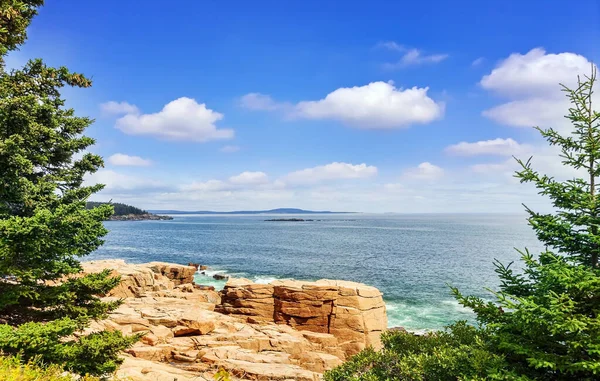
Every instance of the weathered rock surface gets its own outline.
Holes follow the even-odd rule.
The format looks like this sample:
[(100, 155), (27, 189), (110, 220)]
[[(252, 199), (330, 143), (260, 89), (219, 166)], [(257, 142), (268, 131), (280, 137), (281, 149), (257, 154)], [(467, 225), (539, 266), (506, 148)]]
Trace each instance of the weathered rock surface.
[(284, 323), (299, 330), (331, 334), (337, 338), (339, 347), (348, 355), (354, 355), (369, 345), (377, 349), (381, 346), (380, 335), (387, 325), (386, 309), (381, 292), (375, 288), (354, 282), (331, 280), (322, 280), (311, 282), (289, 280), (275, 281), (270, 284), (257, 284), (245, 279), (231, 279), (221, 293), (222, 303), (216, 310), (225, 314), (244, 315), (251, 322), (267, 322)]
[(99, 272), (105, 269), (112, 269), (112, 275), (117, 275), (121, 276), (122, 280), (120, 284), (110, 292), (108, 296), (113, 296), (122, 298), (137, 297), (142, 297), (148, 292), (162, 291), (169, 292), (176, 291), (174, 287), (184, 284), (189, 284), (190, 289), (193, 288), (194, 275), (197, 270), (192, 266), (187, 266), (168, 263), (154, 262), (143, 264), (131, 264), (119, 259), (115, 260), (105, 260), (85, 262), (82, 265), (85, 273), (90, 273)]
[(347, 357), (368, 345), (378, 346), (378, 334), (385, 325), (385, 309), (379, 291), (367, 286), (350, 282), (327, 281), (311, 282), (276, 282), (270, 285), (259, 285), (243, 279), (230, 279), (221, 296), (213, 290), (196, 288), (192, 285), (193, 273), (185, 266), (161, 263), (131, 265), (119, 260), (89, 262), (83, 265), (87, 273), (109, 268), (122, 277), (121, 283), (106, 299), (124, 298), (124, 303), (105, 320), (93, 323), (86, 331), (119, 330), (125, 334), (144, 333), (144, 337), (124, 354), (125, 361), (116, 376), (135, 381), (174, 380), (212, 380), (218, 369), (223, 368), (230, 372), (234, 380), (292, 380), (313, 381), (322, 379), (322, 373), (342, 363)]

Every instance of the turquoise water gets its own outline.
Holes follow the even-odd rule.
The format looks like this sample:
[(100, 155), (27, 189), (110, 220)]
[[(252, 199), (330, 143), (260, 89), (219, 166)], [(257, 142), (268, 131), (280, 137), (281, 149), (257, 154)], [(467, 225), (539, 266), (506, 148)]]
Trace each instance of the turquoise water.
[[(120, 258), (133, 262), (164, 261), (180, 263), (196, 262), (210, 266), (209, 275), (220, 272), (264, 282), (279, 278), (314, 280), (323, 278), (353, 280), (375, 286), (384, 293), (390, 326), (402, 326), (412, 330), (438, 329), (455, 320), (472, 318), (472, 314), (456, 303), (450, 294), (448, 284), (458, 287), (465, 293), (489, 297), (486, 287), (494, 289), (498, 283), (492, 262), (495, 257), (505, 263), (518, 260), (519, 255), (513, 248), (542, 249), (522, 215), (317, 215), (306, 217), (320, 220), (311, 222), (265, 222), (266, 215), (240, 216), (175, 215), (172, 221), (105, 222), (110, 231), (104, 246), (86, 259)], [(223, 283), (198, 274), (197, 282), (222, 287)]]

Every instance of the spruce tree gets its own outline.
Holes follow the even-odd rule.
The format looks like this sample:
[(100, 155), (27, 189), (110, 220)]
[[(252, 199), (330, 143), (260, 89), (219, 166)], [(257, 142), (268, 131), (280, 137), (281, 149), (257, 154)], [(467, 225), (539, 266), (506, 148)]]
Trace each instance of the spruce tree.
[(561, 147), (562, 164), (584, 173), (583, 177), (562, 181), (534, 170), (532, 158), (526, 161), (517, 160), (523, 168), (515, 174), (521, 182), (534, 184), (542, 195), (550, 199), (555, 213), (540, 213), (527, 208), (529, 223), (547, 249), (537, 255), (523, 250), (521, 270), (514, 270), (510, 264), (495, 263), (500, 282), (499, 291), (494, 292), (495, 301), (487, 301), (478, 297), (462, 295), (458, 289), (452, 288), (459, 303), (473, 310), (479, 323), (477, 327), (458, 322), (449, 326), (447, 331), (421, 336), (392, 331), (383, 335), (384, 349), (378, 353), (368, 349), (342, 366), (325, 374), (328, 381), (421, 380), (600, 380), (600, 269), (598, 265), (600, 211), (596, 185), (600, 170), (600, 113), (594, 110), (592, 100), (597, 68), (592, 67), (591, 75), (579, 79), (575, 89), (562, 87), (571, 103), (567, 117), (573, 125), (571, 132), (564, 135), (553, 129), (537, 129), (550, 144)]
[[(23, 69), (8, 71), (0, 66), (0, 321), (0, 352), (20, 354), (25, 359), (39, 357), (43, 362), (63, 364), (70, 370), (81, 373), (102, 374), (114, 371), (119, 362), (118, 353), (137, 338), (124, 338), (120, 332), (101, 332), (74, 339), (68, 339), (91, 319), (101, 318), (119, 303), (103, 303), (97, 296), (104, 294), (118, 284), (119, 278), (109, 277), (109, 271), (83, 276), (79, 258), (92, 252), (102, 244), (102, 238), (107, 232), (101, 222), (113, 213), (109, 205), (87, 210), (85, 204), (90, 195), (102, 189), (102, 185), (84, 186), (84, 175), (95, 172), (104, 163), (99, 156), (83, 152), (95, 142), (82, 134), (93, 121), (89, 118), (76, 116), (74, 110), (66, 107), (59, 90), (65, 86), (90, 87), (91, 81), (81, 74), (71, 72), (65, 67), (51, 68), (38, 59), (28, 62)], [(25, 41), (27, 27), (43, 0), (11, 0), (0, 3), (0, 51), (2, 58)]]
[(500, 291), (496, 293), (497, 303), (485, 302), (479, 298), (463, 296), (455, 290), (460, 302), (474, 310), (480, 323), (488, 330), (495, 351), (504, 356), (512, 369), (533, 379), (548, 380), (589, 380), (600, 379), (600, 271), (598, 267), (600, 208), (595, 182), (600, 174), (600, 113), (594, 110), (592, 100), (597, 79), (596, 67), (592, 66), (591, 75), (579, 78), (575, 89), (561, 86), (571, 104), (567, 117), (573, 126), (569, 134), (562, 134), (554, 129), (537, 129), (550, 145), (560, 147), (563, 165), (584, 172), (584, 177), (561, 181), (532, 169), (532, 160), (517, 160), (522, 168), (515, 176), (523, 183), (534, 183), (540, 194), (549, 197), (555, 213), (538, 213), (526, 207), (529, 216), (528, 221), (540, 241), (548, 246), (538, 257), (526, 250), (521, 253), (524, 266), (523, 271), (513, 271), (510, 265), (496, 264), (496, 269), (501, 281)]

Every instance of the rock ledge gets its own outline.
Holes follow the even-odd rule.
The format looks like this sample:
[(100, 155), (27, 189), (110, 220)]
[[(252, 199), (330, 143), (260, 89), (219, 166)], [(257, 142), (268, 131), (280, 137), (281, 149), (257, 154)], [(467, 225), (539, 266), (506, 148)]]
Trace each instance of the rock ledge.
[(125, 361), (116, 375), (133, 381), (170, 380), (176, 377), (178, 381), (212, 380), (216, 371), (222, 367), (229, 371), (235, 380), (289, 380), (308, 381), (321, 380), (323, 372), (340, 364), (349, 356), (370, 345), (376, 347), (380, 346), (379, 335), (387, 323), (383, 301), (377, 289), (359, 283), (328, 280), (313, 282), (279, 281), (266, 285), (257, 284), (245, 279), (230, 279), (221, 293), (193, 284), (196, 267), (158, 262), (143, 264), (129, 264), (121, 260), (106, 260), (83, 263), (84, 271), (90, 273), (109, 268), (122, 277), (121, 284), (111, 291), (106, 299), (123, 299), (124, 303), (105, 320), (94, 323), (86, 332), (105, 329), (122, 331), (125, 335), (141, 332), (145, 333), (144, 337), (124, 354)]

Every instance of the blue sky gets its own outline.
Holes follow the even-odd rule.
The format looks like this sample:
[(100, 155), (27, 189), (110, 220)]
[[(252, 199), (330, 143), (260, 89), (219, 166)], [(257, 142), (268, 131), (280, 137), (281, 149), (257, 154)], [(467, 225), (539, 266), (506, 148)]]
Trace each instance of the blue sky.
[(91, 151), (103, 155), (107, 167), (89, 179), (108, 185), (95, 199), (121, 201), (152, 209), (222, 210), (291, 207), (372, 212), (474, 212), (521, 211), (521, 202), (542, 207), (545, 203), (529, 187), (517, 184), (510, 174), (515, 168), (510, 155), (533, 156), (540, 169), (566, 178), (574, 174), (557, 166), (554, 150), (548, 149), (529, 126), (533, 124), (569, 131), (562, 117), (567, 107), (556, 82), (571, 82), (600, 59), (600, 4), (596, 1), (349, 1), (166, 2), (49, 0), (29, 29), (29, 41), (7, 61), (15, 68), (30, 58), (43, 57), (50, 65), (64, 65), (93, 78), (92, 89), (64, 91), (69, 104), (81, 114), (97, 119), (87, 133), (98, 141)]

